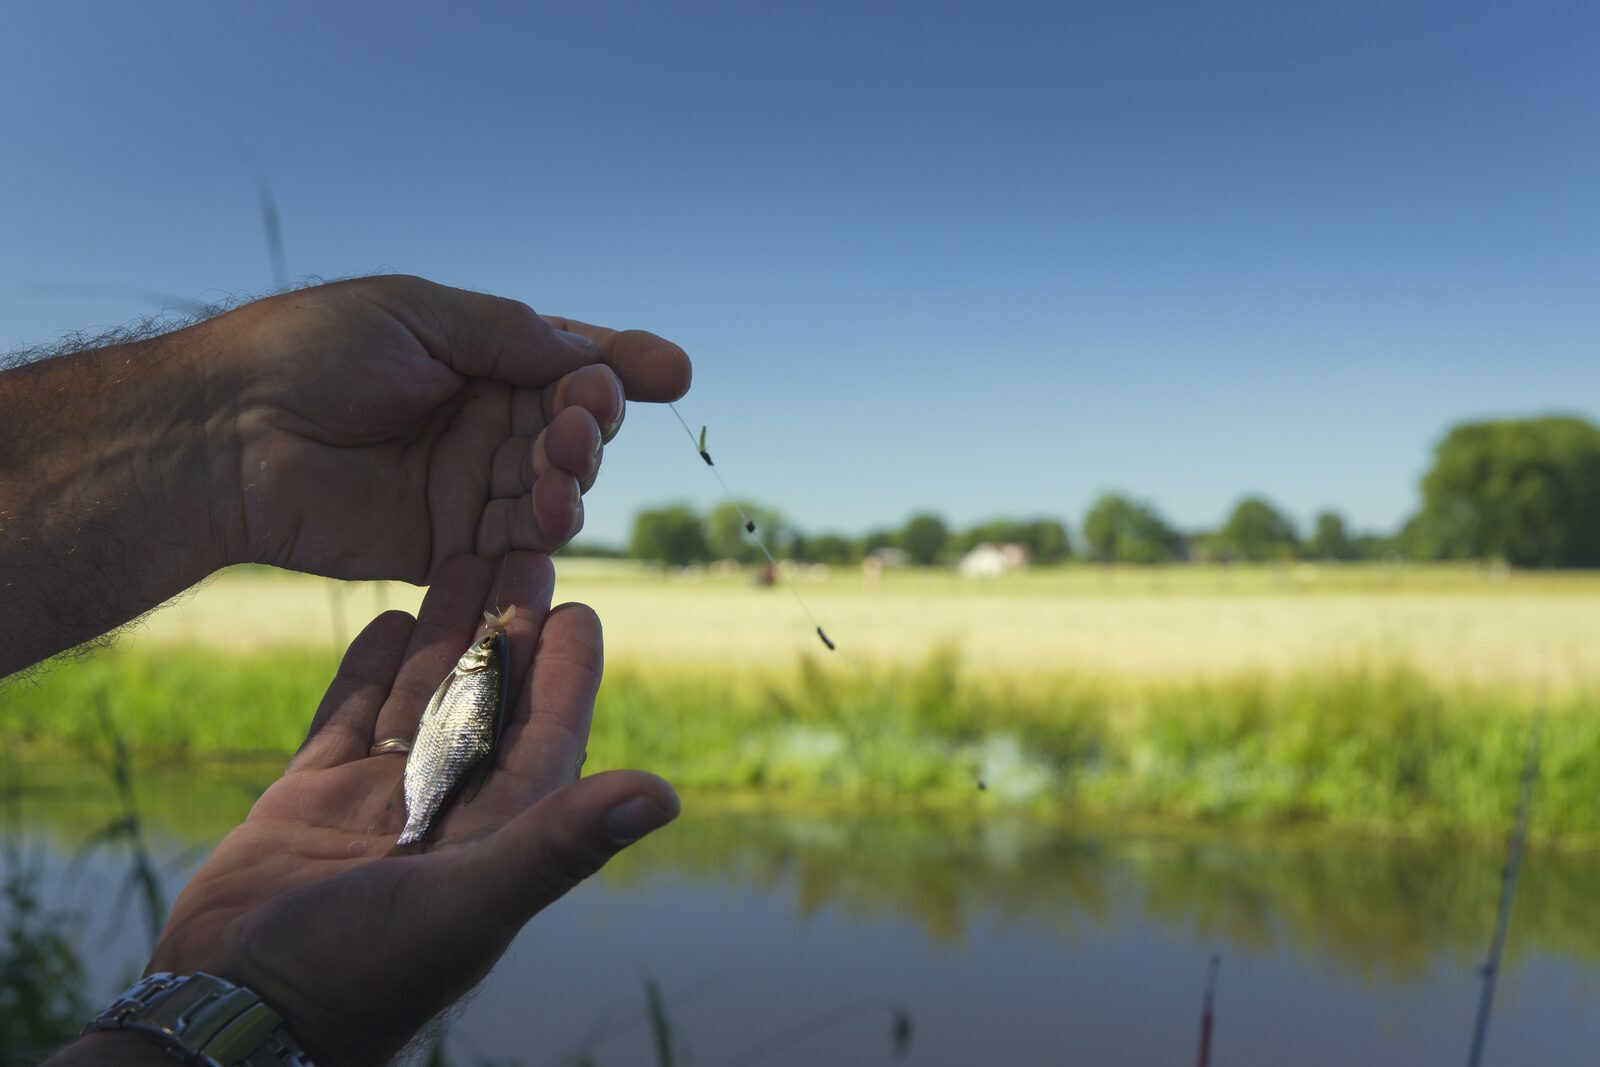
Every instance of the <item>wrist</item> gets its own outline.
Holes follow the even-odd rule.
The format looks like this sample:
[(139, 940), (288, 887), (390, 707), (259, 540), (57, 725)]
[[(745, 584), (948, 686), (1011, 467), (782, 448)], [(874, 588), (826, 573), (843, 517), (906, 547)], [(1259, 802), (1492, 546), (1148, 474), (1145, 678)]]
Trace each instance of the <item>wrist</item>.
[(409, 1041), (416, 1028), (387, 1017), (381, 1004), (371, 1004), (372, 1013), (359, 1018), (331, 1009), (302, 993), (316, 983), (298, 969), (299, 954), (293, 944), (275, 943), (268, 949), (248, 934), (241, 951), (233, 946), (191, 943), (181, 929), (165, 931), (146, 969), (146, 977), (159, 972), (184, 975), (204, 973), (249, 990), (281, 1019), (283, 1030), (316, 1064), (373, 1065), (387, 1063)]
[(118, 1067), (172, 1067), (174, 1062), (161, 1048), (133, 1033), (116, 1031), (102, 1031), (87, 1034), (60, 1050), (45, 1063), (44, 1067), (74, 1067), (79, 1064), (114, 1065)]

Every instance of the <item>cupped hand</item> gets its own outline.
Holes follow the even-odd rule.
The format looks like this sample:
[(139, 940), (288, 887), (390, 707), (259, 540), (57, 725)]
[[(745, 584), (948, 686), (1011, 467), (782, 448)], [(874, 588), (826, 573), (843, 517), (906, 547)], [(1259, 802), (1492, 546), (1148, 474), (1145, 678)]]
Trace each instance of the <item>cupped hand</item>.
[[(377, 617), (351, 645), (314, 719), (309, 736), (286, 771), (197, 872), (177, 900), (149, 969), (184, 973), (204, 970), (249, 987), (280, 1011), (293, 1034), (317, 1063), (384, 1064), (433, 1016), (483, 977), (526, 921), (600, 867), (617, 851), (675, 817), (679, 801), (664, 780), (639, 772), (610, 772), (579, 780), (602, 661), (600, 625), (590, 608), (571, 604), (549, 613), (554, 576), (547, 557), (516, 553), (506, 557), (496, 589), (492, 565), (467, 556), (444, 563), (415, 620), (399, 611)], [(413, 736), (427, 698), (481, 628), (482, 612), (511, 605), (518, 610), (507, 631), (510, 653), (508, 720), (492, 770), (470, 802), (453, 802), (434, 825), (421, 855), (389, 855), (405, 819), (399, 788), (406, 757), (368, 754), (376, 738)]]
[(248, 305), (210, 323), (219, 356), (214, 388), (231, 399), (234, 448), (218, 468), (227, 487), (215, 509), (229, 561), (264, 563), (341, 578), (430, 581), (444, 560), (466, 552), (496, 559), (509, 550), (554, 551), (582, 527), (582, 495), (595, 480), (603, 448), (622, 424), (625, 400), (671, 401), (687, 391), (692, 370), (683, 349), (654, 335), (537, 316), (526, 304), (401, 276), (382, 276), (302, 289)]

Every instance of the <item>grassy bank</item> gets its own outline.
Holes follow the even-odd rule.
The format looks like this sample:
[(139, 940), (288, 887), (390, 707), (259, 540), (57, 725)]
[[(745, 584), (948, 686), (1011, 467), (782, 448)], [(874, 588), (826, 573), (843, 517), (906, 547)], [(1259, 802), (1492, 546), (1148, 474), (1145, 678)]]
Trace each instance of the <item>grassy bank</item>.
[[(1007, 680), (967, 670), (946, 650), (916, 665), (865, 677), (805, 658), (797, 667), (736, 672), (617, 664), (607, 674), (590, 748), (592, 769), (624, 765), (654, 768), (690, 790), (753, 793), (791, 803), (1013, 809), (1111, 818), (1155, 816), (1244, 824), (1305, 822), (1379, 833), (1501, 835), (1508, 826), (1535, 696), (1528, 686), (1450, 685), (1401, 664), (1358, 664), (1181, 680), (1040, 672)], [(0, 744), (25, 756), (49, 757), (90, 751), (101, 734), (95, 703), (104, 698), (135, 754), (146, 761), (199, 762), (292, 752), (333, 666), (326, 652), (282, 650), (244, 655), (158, 646), (113, 651), (0, 691)], [(1577, 844), (1600, 841), (1600, 706), (1581, 690), (1552, 696), (1534, 830), (1539, 839)]]

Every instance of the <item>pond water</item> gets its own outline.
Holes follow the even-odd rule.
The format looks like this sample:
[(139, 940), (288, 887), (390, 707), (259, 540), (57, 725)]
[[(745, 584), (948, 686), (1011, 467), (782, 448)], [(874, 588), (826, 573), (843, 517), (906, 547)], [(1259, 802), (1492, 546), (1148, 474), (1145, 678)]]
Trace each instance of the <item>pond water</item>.
[[(1490, 850), (1267, 836), (1245, 838), (1100, 828), (1093, 833), (1017, 820), (729, 811), (690, 796), (681, 822), (640, 845), (531, 924), (447, 1031), (452, 1061), (568, 1065), (587, 1052), (596, 1064), (655, 1064), (644, 984), (658, 984), (683, 1062), (703, 1067), (742, 1064), (1192, 1064), (1208, 957), (1221, 953), (1212, 1064), (1403, 1064), (1464, 1062), (1480, 985), (1476, 971), (1491, 933), (1501, 856)], [(1533, 852), (1525, 866), (1490, 1034), (1486, 1063), (1590, 1064), (1600, 1043), (1600, 925), (1593, 916), (1600, 856)], [(108, 847), (72, 859), (100, 819), (75, 788), (38, 791), (12, 817), (53, 904), (79, 912), (74, 935), (92, 979), (91, 998), (103, 1001), (138, 971), (148, 947), (137, 904), (119, 919), (115, 902), (129, 861)], [(153, 847), (172, 895), (261, 782), (247, 773), (209, 793), (142, 785)], [(910, 1019), (910, 1049), (897, 1060), (893, 1024), (899, 1011)]]

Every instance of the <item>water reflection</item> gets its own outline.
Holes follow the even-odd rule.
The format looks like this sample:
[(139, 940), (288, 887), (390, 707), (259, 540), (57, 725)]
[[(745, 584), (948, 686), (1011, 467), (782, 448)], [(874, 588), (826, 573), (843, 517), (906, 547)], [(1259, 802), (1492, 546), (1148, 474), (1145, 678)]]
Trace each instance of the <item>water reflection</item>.
[[(729, 1043), (752, 1042), (833, 1001), (785, 987), (755, 941), (796, 957), (794, 981), (832, 993), (841, 952), (857, 971), (871, 963), (857, 995), (905, 997), (919, 1011), (945, 993), (928, 983), (932, 967), (994, 1001), (967, 1028), (993, 1023), (990, 1039), (1020, 1041), (1029, 1027), (1058, 1036), (1070, 1022), (1021, 1018), (1022, 1006), (1044, 981), (1089, 983), (1081, 997), (1095, 994), (1093, 967), (1135, 977), (1142, 991), (1158, 971), (1176, 970), (1163, 1011), (1173, 1049), (1188, 1042), (1206, 956), (1215, 945), (1236, 961), (1255, 959), (1260, 1001), (1299, 989), (1281, 1018), (1330, 1016), (1334, 988), (1358, 1026), (1396, 1025), (1387, 1013), (1426, 1014), (1449, 1041), (1471, 1012), (1472, 972), (1485, 948), (1493, 919), (1501, 856), (1490, 849), (1275, 834), (1241, 836), (1126, 827), (1077, 828), (1013, 818), (966, 819), (910, 814), (733, 810), (690, 796), (683, 821), (616, 860), (602, 878), (529, 934), (537, 954), (514, 954), (462, 1022), (468, 1034), (509, 1056), (526, 1042), (503, 1021), (521, 1013), (497, 1008), (507, 989), (538, 989), (554, 1014), (566, 1000), (577, 1038), (587, 1003), (639, 986), (639, 966), (627, 964), (628, 944), (666, 971), (668, 994), (698, 980), (695, 967), (714, 959), (748, 997), (765, 981), (775, 984), (767, 1000), (744, 1008), (737, 1027), (721, 1012), (701, 1024)], [(1519, 1004), (1515, 978), (1527, 971), (1526, 988), (1586, 989), (1600, 971), (1600, 928), (1591, 915), (1600, 854), (1535, 851), (1527, 858), (1508, 945), (1506, 1031), (1520, 1026), (1561, 1050), (1584, 1048), (1587, 1013), (1536, 1017), (1549, 1003)], [(140, 807), (167, 861), (218, 838), (239, 819), (275, 769), (245, 767), (217, 775), (153, 771), (140, 777)], [(12, 810), (28, 837), (49, 842), (60, 866), (108, 817), (105, 780), (79, 768), (32, 768)], [(1224, 978), (1224, 1004), (1237, 1013), (1246, 971), (1237, 961)], [(89, 961), (92, 979), (129, 965), (98, 951)], [(997, 978), (1021, 958), (1033, 958), (1034, 976)], [(1106, 993), (1108, 1014), (1147, 993)], [(1225, 1013), (1219, 1054), (1240, 1020)], [(117, 885), (120, 871), (97, 871), (100, 885)], [(966, 1062), (922, 1051), (919, 1062)], [(743, 920), (762, 931), (730, 933)], [(1369, 1005), (1356, 990), (1379, 995)]]
[[(1100, 826), (1091, 831), (1023, 818), (954, 818), (940, 814), (738, 811), (690, 797), (682, 823), (617, 859), (605, 876), (619, 890), (665, 875), (763, 892), (793, 885), (800, 917), (831, 907), (859, 919), (912, 917), (937, 942), (958, 945), (978, 920), (1043, 926), (1068, 939), (1083, 928), (1131, 921), (1261, 951), (1292, 950), (1388, 981), (1420, 976), (1440, 960), (1471, 967), (1483, 950), (1498, 891), (1501, 856), (1490, 848), (1275, 833), (1251, 835)], [(1591, 965), (1600, 964), (1600, 924), (1594, 916), (1594, 886), (1600, 883), (1600, 853), (1532, 852), (1519, 891), (1509, 957), (1535, 952)], [(140, 778), (140, 801), (152, 830), (183, 846), (212, 843), (241, 819), (277, 768), (247, 765), (217, 773), (148, 770)], [(106, 824), (114, 800), (91, 768), (30, 768), (18, 808), (22, 822), (72, 850)]]

